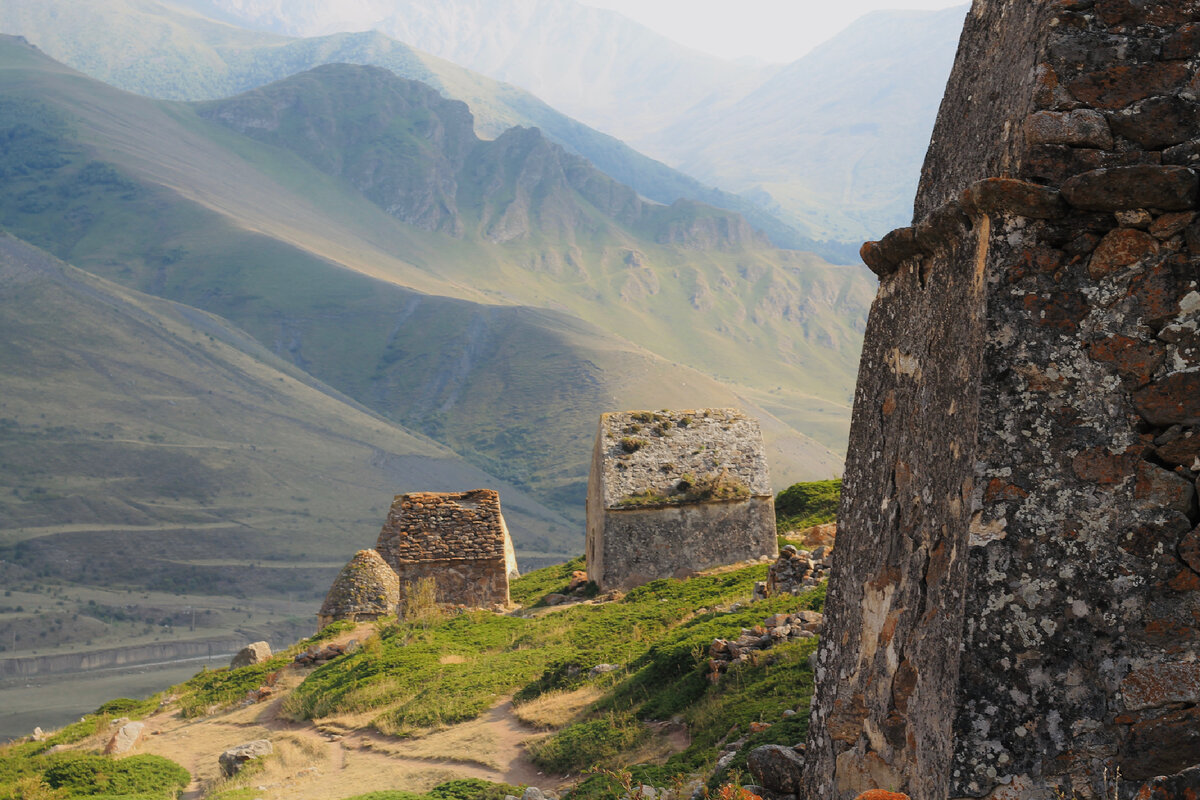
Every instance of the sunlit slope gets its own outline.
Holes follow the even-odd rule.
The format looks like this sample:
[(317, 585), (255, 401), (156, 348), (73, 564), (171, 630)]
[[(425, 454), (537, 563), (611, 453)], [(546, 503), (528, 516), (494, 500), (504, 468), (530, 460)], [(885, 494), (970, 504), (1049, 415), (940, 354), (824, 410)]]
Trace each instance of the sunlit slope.
[[(777, 482), (830, 475), (843, 445), (861, 321), (870, 289), (860, 272), (756, 246), (705, 250), (683, 246), (725, 214), (702, 206), (649, 207), (643, 220), (626, 223), (558, 177), (565, 169), (618, 197), (622, 188), (593, 172), (580, 173), (562, 151), (534, 138), (524, 155), (496, 159), (504, 178), (495, 191), (465, 198), (464, 230), (458, 235), (421, 230), (385, 213), (343, 175), (322, 173), (281, 145), (255, 141), (198, 116), (191, 106), (151, 101), (85, 79), (9, 38), (0, 49), (0, 96), (11, 144), (1, 167), (11, 191), (0, 197), (0, 224), (80, 266), (129, 286), (216, 312), (244, 328), (272, 351), (378, 412), (435, 436), (479, 464), (537, 490), (542, 498), (579, 497), (596, 414), (613, 408), (676, 405), (741, 405), (764, 417), (746, 398), (746, 387), (788, 401), (811, 421), (811, 440), (777, 419), (763, 420), (775, 448)], [(484, 207), (495, 215), (527, 219), (526, 235), (501, 243), (479, 234)], [(503, 201), (506, 193), (540, 168), (554, 190), (532, 205)], [(480, 317), (501, 335), (492, 358), (474, 358)], [(494, 376), (443, 395), (448, 376)], [(514, 432), (517, 419), (544, 438), (528, 444)], [(667, 244), (647, 239), (650, 230), (663, 231)], [(564, 391), (586, 399), (564, 405)], [(561, 369), (546, 353), (563, 352)]]
[[(805, 237), (803, 226), (788, 226), (742, 197), (707, 186), (558, 111), (523, 89), (488, 77), (404, 44), (376, 31), (340, 33), (301, 39), (235, 27), (209, 18), (181, 6), (155, 0), (0, 0), (0, 32), (23, 36), (52, 57), (110, 85), (152, 97), (181, 100), (201, 100), (225, 97), (328, 63), (378, 65), (404, 77), (427, 83), (447, 96), (469, 103), (480, 135), (492, 139), (514, 125), (539, 127), (551, 140), (588, 159), (602, 171), (655, 201), (669, 203), (683, 196), (741, 212), (780, 246), (825, 251), (825, 246)], [(855, 253), (834, 249), (839, 258)]]
[[(110, 585), (177, 571), (191, 581), (190, 589), (255, 590), (252, 581), (294, 577), (292, 592), (318, 592), (332, 565), (373, 540), (394, 492), (499, 486), (517, 545), (529, 553), (560, 552), (577, 544), (563, 519), (520, 491), (477, 469), (440, 445), (397, 427), (269, 353), (247, 334), (211, 314), (132, 291), (73, 268), (16, 239), (0, 235), (0, 369), (3, 387), (0, 418), (0, 545), (22, 545), (32, 570), (43, 555), (55, 562), (51, 573), (70, 580)], [(238, 566), (224, 576), (212, 559), (234, 559)]]

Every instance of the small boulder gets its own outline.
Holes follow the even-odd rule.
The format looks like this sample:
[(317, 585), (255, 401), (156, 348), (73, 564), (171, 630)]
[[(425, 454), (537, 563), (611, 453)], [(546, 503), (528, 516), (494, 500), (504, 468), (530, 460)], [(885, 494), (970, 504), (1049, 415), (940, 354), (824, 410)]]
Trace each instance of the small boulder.
[(35, 727), (31, 736), (32, 741), (39, 742), (43, 741), (46, 737), (45, 733), (40, 727)]
[(119, 728), (106, 745), (104, 752), (109, 755), (122, 755), (134, 749), (141, 741), (145, 734), (145, 724), (138, 721), (126, 723)]
[(544, 792), (536, 786), (529, 786), (524, 791), (521, 800), (546, 800)]
[(267, 641), (258, 641), (246, 646), (233, 657), (230, 664), (230, 670), (264, 662), (272, 657), (272, 651)]
[(799, 789), (799, 782), (804, 763), (803, 757), (792, 748), (779, 745), (764, 745), (754, 749), (747, 755), (747, 769), (759, 784), (774, 794), (796, 794)]
[(546, 606), (557, 606), (567, 602), (568, 597), (560, 593), (549, 593), (543, 599)]
[(219, 763), (222, 774), (226, 777), (232, 777), (242, 770), (247, 763), (273, 754), (273, 746), (271, 742), (265, 739), (248, 742), (229, 749), (222, 753), (219, 758)]
[(592, 677), (596, 677), (600, 675), (616, 671), (620, 669), (620, 665), (604, 663), (595, 666), (589, 670), (589, 675)]

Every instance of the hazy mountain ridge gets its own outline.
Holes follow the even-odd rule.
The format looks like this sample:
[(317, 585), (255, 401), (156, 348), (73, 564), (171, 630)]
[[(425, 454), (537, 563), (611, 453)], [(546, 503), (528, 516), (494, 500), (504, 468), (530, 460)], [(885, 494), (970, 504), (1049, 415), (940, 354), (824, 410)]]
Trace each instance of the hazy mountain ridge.
[(241, 29), (156, 0), (70, 0), (69, 6), (59, 0), (0, 0), (0, 31), (22, 35), (55, 58), (107, 83), (138, 93), (166, 99), (203, 100), (223, 98), (276, 81), (326, 63), (345, 63), (381, 66), (407, 78), (427, 83), (446, 95), (470, 103), (480, 136), (494, 138), (513, 126), (537, 127), (567, 150), (590, 160), (597, 168), (651, 200), (667, 204), (683, 197), (739, 212), (782, 247), (817, 251), (839, 263), (851, 263), (857, 259), (857, 247), (815, 241), (805, 235), (803, 226), (787, 226), (750, 201), (701, 183), (641, 154), (614, 137), (596, 131), (559, 112), (527, 92), (414, 49), (377, 32), (336, 33), (304, 40)]
[(933, 12), (875, 12), (863, 18), (814, 51), (779, 71), (761, 86), (732, 104), (712, 108), (698, 107), (656, 133), (632, 142), (638, 147), (698, 177), (752, 197), (792, 224), (804, 223), (819, 231), (819, 236), (839, 239), (874, 238), (911, 221), (911, 204), (925, 150), (953, 59), (965, 10), (964, 6)]
[[(235, 321), (280, 355), (379, 412), (429, 433), (482, 465), (574, 510), (582, 490), (595, 415), (619, 406), (744, 405), (763, 419), (786, 479), (833, 472), (845, 428), (854, 361), (870, 289), (861, 269), (824, 267), (810, 256), (763, 250), (728, 253), (674, 249), (641, 238), (610, 220), (597, 238), (584, 235), (571, 247), (534, 237), (500, 246), (406, 227), (288, 152), (263, 146), (199, 118), (189, 107), (154, 102), (104, 88), (10, 41), (0, 52), (0, 96), (29, 141), (7, 195), (0, 199), (0, 224), (114, 280), (205, 308)], [(664, 358), (705, 366), (733, 382), (759, 385), (751, 399)], [(583, 324), (557, 312), (480, 307), (486, 301), (546, 305), (593, 321)], [(756, 402), (787, 408), (788, 424), (772, 418)], [(791, 426), (802, 425), (827, 447), (800, 438)], [(483, 324), (501, 318), (524, 321), (516, 328)], [(479, 357), (483, 340), (500, 356)], [(434, 399), (425, 405), (407, 402), (423, 395)], [(622, 331), (624, 340), (600, 329)]]
[(767, 247), (769, 243), (736, 214), (681, 201), (670, 208), (644, 202), (634, 191), (601, 173), (583, 158), (569, 154), (534, 129), (512, 128), (491, 141), (477, 139), (467, 105), (446, 99), (424, 84), (400, 78), (385, 69), (331, 64), (230, 99), (201, 105), (201, 114), (266, 143), (290, 149), (322, 171), (345, 178), (388, 213), (420, 228), (462, 237), (469, 228), (489, 241), (500, 242), (540, 235), (573, 245), (579, 232), (598, 231), (607, 223), (578, 201), (582, 198), (603, 216), (641, 232), (654, 241), (694, 249), (733, 249)]
[(615, 12), (567, 0), (439, 0), (357, 0), (332, 7), (317, 0), (179, 0), (190, 8), (255, 28), (298, 36), (318, 36), (340, 31), (376, 30), (472, 70), (522, 87), (571, 116), (621, 138), (631, 140), (658, 129), (690, 107), (723, 93), (737, 94), (762, 81), (772, 71), (752, 69), (686, 48)]

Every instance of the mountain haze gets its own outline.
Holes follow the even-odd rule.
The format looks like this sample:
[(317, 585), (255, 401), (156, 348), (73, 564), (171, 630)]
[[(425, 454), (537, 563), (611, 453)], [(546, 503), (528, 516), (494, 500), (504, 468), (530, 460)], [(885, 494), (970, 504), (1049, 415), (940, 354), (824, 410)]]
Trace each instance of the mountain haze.
[(703, 184), (551, 108), (530, 93), (414, 49), (377, 32), (344, 33), (301, 39), (237, 28), (180, 7), (152, 0), (0, 0), (0, 32), (23, 36), (56, 59), (109, 84), (152, 97), (186, 100), (218, 99), (242, 92), (323, 64), (342, 63), (382, 66), (398, 75), (426, 83), (446, 95), (469, 103), (478, 134), (492, 139), (514, 126), (536, 127), (571, 152), (587, 158), (602, 171), (654, 201), (669, 204), (684, 197), (742, 213), (755, 226), (767, 233), (778, 246), (819, 252), (842, 263), (856, 260), (856, 249), (815, 241), (805, 235), (803, 226), (786, 225), (750, 201)]
[(524, 88), (574, 118), (628, 141), (666, 126), (683, 111), (716, 95), (735, 94), (761, 82), (770, 71), (735, 64), (686, 48), (613, 11), (586, 6), (573, 0), (355, 0), (334, 5), (317, 0), (180, 0), (193, 9), (254, 28), (300, 36), (318, 36), (336, 32), (375, 30), (472, 70)]
[(875, 238), (912, 220), (910, 202), (955, 52), (966, 5), (933, 12), (876, 12), (866, 16), (807, 55), (777, 72), (758, 88), (733, 103), (698, 106), (654, 134), (633, 140), (634, 145), (690, 174), (756, 200), (792, 224), (805, 224), (815, 237), (847, 241)]
[[(835, 472), (844, 436), (861, 323), (872, 290), (861, 268), (834, 268), (803, 254), (776, 251), (730, 238), (713, 222), (732, 217), (715, 209), (642, 207), (647, 219), (624, 215), (637, 198), (530, 131), (513, 132), (513, 148), (475, 141), (493, 156), (479, 162), (482, 181), (456, 199), (462, 236), (408, 226), (363, 195), (370, 187), (330, 166), (375, 163), (372, 149), (391, 141), (389, 128), (361, 140), (335, 133), (370, 134), (333, 116), (331, 136), (304, 145), (281, 124), (278, 143), (254, 141), (196, 113), (248, 115), (257, 95), (197, 107), (151, 101), (104, 87), (9, 39), (0, 48), (0, 104), (9, 123), (8, 194), (0, 199), (0, 225), (72, 261), (120, 283), (215, 312), (241, 326), (274, 352), (364, 405), (437, 438), (491, 472), (521, 483), (568, 514), (578, 515), (595, 417), (615, 407), (742, 405), (764, 421), (780, 482)], [(382, 101), (399, 102), (407, 82), (368, 68), (330, 67), (268, 90), (295, 94), (318, 108), (345, 79)], [(431, 120), (447, 101), (413, 88), (427, 103), (405, 125)], [(407, 175), (406, 161), (387, 158), (377, 174)], [(330, 174), (320, 172), (297, 154), (324, 162)], [(665, 243), (647, 237), (646, 230), (666, 232)], [(599, 190), (593, 203), (577, 186)], [(403, 146), (433, 146), (401, 137)], [(797, 434), (800, 427), (823, 443)]]

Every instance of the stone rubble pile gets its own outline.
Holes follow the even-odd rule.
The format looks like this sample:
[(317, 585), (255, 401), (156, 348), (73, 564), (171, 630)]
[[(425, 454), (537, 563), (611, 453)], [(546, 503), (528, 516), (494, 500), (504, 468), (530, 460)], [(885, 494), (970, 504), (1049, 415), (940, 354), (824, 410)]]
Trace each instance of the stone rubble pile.
[(294, 657), (293, 663), (298, 666), (317, 666), (354, 650), (357, 643), (353, 640), (345, 646), (336, 643), (323, 646), (313, 645)]
[(750, 629), (742, 629), (741, 635), (736, 640), (714, 639), (709, 648), (709, 679), (715, 683), (728, 668), (745, 662), (756, 652), (769, 649), (777, 643), (815, 637), (820, 631), (823, 621), (822, 613), (802, 610), (787, 614), (779, 613), (765, 619), (762, 624)]
[(812, 551), (800, 550), (789, 544), (782, 549), (777, 560), (769, 567), (768, 576), (762, 593), (765, 598), (785, 594), (796, 595), (815, 587), (828, 576), (832, 550), (826, 546), (817, 547)]

